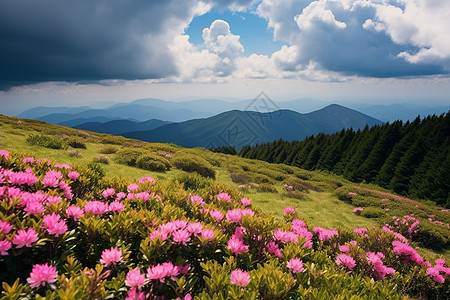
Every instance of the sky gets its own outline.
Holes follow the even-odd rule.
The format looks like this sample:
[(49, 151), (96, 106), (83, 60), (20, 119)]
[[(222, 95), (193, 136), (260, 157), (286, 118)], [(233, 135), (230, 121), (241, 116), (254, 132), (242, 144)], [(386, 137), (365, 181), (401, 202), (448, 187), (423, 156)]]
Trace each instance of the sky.
[(450, 35), (450, 1), (446, 0), (233, 0), (136, 0), (132, 1), (114, 0), (1, 0), (0, 8), (0, 113), (13, 114), (32, 106), (46, 105), (53, 106), (107, 105), (144, 98), (157, 98), (178, 101), (206, 98), (229, 100), (251, 99), (263, 91), (274, 100), (292, 100), (306, 97), (326, 101), (349, 101), (371, 104), (405, 103), (435, 105), (450, 105)]

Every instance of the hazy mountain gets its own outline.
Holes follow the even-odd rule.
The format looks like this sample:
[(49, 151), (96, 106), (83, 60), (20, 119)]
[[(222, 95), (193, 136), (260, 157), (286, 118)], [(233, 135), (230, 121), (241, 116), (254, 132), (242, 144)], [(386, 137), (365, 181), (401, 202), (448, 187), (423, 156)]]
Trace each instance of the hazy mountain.
[[(58, 125), (70, 127), (73, 127), (78, 126), (85, 123), (104, 123), (116, 120), (122, 120), (122, 118), (116, 118), (112, 119), (99, 116), (101, 117), (81, 118), (75, 119), (58, 123)], [(134, 120), (129, 120), (132, 121), (136, 121)]]
[(80, 113), (84, 111), (92, 109), (92, 108), (87, 106), (77, 107), (55, 107), (37, 106), (39, 107), (35, 107), (28, 109), (21, 113), (16, 116), (22, 118), (36, 119), (43, 116), (56, 113), (60, 113), (75, 114)]
[(419, 106), (404, 104), (393, 104), (391, 105), (373, 105), (369, 106), (353, 105), (354, 108), (361, 112), (369, 115), (382, 121), (387, 122), (387, 121), (391, 122), (397, 120), (408, 121), (408, 120), (412, 121), (420, 115), (422, 118), (434, 114), (439, 115), (448, 112), (450, 109), (450, 105), (446, 106), (437, 106), (433, 107)]
[(151, 142), (163, 142), (174, 143), (186, 147), (214, 147), (228, 145), (234, 146), (238, 149), (247, 144), (254, 145), (260, 143), (281, 139), (289, 141), (294, 140), (301, 140), (308, 136), (320, 133), (333, 133), (346, 128), (362, 128), (367, 125), (383, 124), (378, 120), (348, 108), (338, 105), (330, 105), (320, 110), (305, 114), (301, 114), (290, 110), (280, 110), (272, 112), (261, 113), (252, 111), (242, 111), (234, 110), (222, 113), (212, 117), (171, 124), (147, 131), (139, 131), (123, 133), (123, 136)]
[(129, 120), (119, 120), (109, 121), (104, 123), (98, 122), (88, 122), (74, 126), (72, 127), (74, 128), (102, 133), (106, 133), (110, 134), (119, 135), (125, 132), (135, 131), (140, 130), (150, 130), (169, 124), (170, 122), (153, 119), (143, 122), (136, 122)]

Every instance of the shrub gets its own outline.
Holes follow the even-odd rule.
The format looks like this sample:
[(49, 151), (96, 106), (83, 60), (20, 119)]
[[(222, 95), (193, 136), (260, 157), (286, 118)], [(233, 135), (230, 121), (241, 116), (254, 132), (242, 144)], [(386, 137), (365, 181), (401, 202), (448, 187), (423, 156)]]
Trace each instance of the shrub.
[(119, 163), (125, 164), (131, 166), (136, 166), (136, 162), (139, 157), (144, 154), (148, 152), (142, 149), (130, 148), (123, 148), (116, 152), (116, 156)]
[(229, 175), (231, 179), (234, 183), (242, 184), (246, 184), (250, 182), (251, 180), (246, 174), (240, 173), (232, 173)]
[(168, 160), (161, 156), (149, 153), (147, 153), (138, 157), (136, 161), (136, 166), (139, 168), (151, 171), (158, 171), (163, 172), (167, 170), (170, 170), (170, 163)]
[(293, 190), (291, 191), (285, 191), (283, 194), (283, 196), (290, 198), (299, 199), (305, 199), (305, 194), (297, 190)]
[(74, 148), (79, 148), (86, 149), (86, 145), (85, 143), (80, 137), (76, 136), (72, 136), (65, 139), (65, 140), (69, 146), (73, 147)]
[(109, 164), (110, 162), (110, 160), (108, 156), (104, 155), (99, 155), (101, 156), (94, 157), (93, 160), (94, 162), (104, 164)]
[(182, 184), (186, 190), (198, 191), (207, 187), (210, 186), (213, 181), (210, 178), (201, 176), (201, 175), (195, 172), (191, 173), (187, 173), (189, 174), (184, 173), (176, 177), (176, 181), (177, 181)]
[(26, 141), (30, 144), (33, 145), (39, 145), (47, 148), (54, 149), (62, 149), (67, 148), (67, 144), (61, 139), (57, 137), (53, 136), (45, 135), (32, 135), (28, 137)]
[(113, 154), (117, 152), (118, 151), (117, 147), (111, 146), (106, 146), (99, 149), (100, 154), (101, 153), (106, 154)]
[(81, 157), (83, 154), (79, 151), (75, 149), (71, 149), (73, 150), (67, 150), (67, 154), (71, 157)]
[(194, 157), (186, 155), (181, 155), (172, 159), (172, 162), (177, 168), (187, 172), (196, 172), (205, 177), (209, 177), (215, 180), (215, 172), (210, 164), (205, 160), (199, 157)]
[(277, 189), (272, 185), (271, 184), (263, 183), (256, 187), (256, 190), (259, 192), (274, 193), (278, 193)]
[(386, 212), (382, 209), (378, 207), (367, 207), (361, 212), (361, 216), (363, 216), (367, 218), (378, 218), (384, 216)]

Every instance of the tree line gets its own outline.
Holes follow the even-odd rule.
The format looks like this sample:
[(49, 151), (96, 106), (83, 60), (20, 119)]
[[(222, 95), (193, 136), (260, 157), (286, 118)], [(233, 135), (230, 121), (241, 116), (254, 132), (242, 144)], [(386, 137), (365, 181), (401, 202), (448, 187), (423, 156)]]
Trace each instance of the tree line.
[[(295, 166), (309, 170), (327, 170), (354, 182), (361, 182), (374, 183), (403, 195), (431, 200), (440, 205), (450, 206), (450, 112), (438, 116), (434, 115), (423, 118), (418, 117), (412, 122), (396, 121), (359, 130), (347, 129), (334, 134), (320, 134), (306, 138), (305, 140), (288, 142), (280, 140), (259, 145), (253, 147), (247, 146), (243, 147), (237, 154), (243, 157), (262, 160), (273, 163), (282, 163)], [(226, 152), (233, 154), (233, 150), (226, 148)]]

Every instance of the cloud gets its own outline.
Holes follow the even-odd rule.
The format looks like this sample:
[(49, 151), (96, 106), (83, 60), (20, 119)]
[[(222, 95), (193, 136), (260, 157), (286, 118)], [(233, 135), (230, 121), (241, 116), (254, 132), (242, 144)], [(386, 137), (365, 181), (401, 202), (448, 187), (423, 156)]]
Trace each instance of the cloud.
[(297, 51), (295, 62), (288, 65), (290, 69), (300, 69), (312, 65), (319, 69), (339, 73), (346, 76), (389, 77), (441, 74), (450, 72), (450, 41), (445, 38), (445, 28), (450, 28), (450, 20), (448, 16), (450, 5), (448, 1), (428, 0), (328, 0), (306, 1), (282, 0), (263, 0), (257, 9), (257, 13), (268, 20), (268, 25), (274, 29), (274, 38), (291, 44), (289, 49)]
[(136, 79), (161, 78), (177, 74), (178, 71), (168, 48), (173, 39), (181, 33), (194, 16), (204, 13), (210, 9), (211, 4), (193, 0), (177, 1), (173, 0), (159, 1), (80, 0), (76, 1), (43, 0), (39, 1), (29, 0), (6, 0), (0, 2), (0, 63), (0, 76), (1, 88), (16, 85), (45, 81), (67, 81), (117, 79)]

